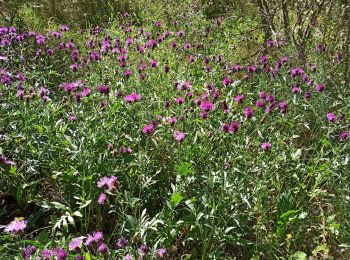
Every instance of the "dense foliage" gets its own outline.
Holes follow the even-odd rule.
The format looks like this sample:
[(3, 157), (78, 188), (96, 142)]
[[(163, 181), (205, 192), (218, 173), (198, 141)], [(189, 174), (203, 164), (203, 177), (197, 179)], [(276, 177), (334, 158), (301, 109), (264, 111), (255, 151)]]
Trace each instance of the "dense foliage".
[[(95, 17), (78, 25), (69, 22), (71, 4), (55, 20), (67, 22), (68, 26), (50, 22), (44, 25), (36, 9), (25, 1), (9, 1), (6, 9), (7, 19), (0, 31), (0, 259), (308, 259), (348, 259), (350, 243), (349, 130), (350, 125), (349, 58), (350, 29), (338, 20), (347, 21), (349, 6), (341, 1), (280, 1), (273, 1), (219, 1), (215, 3), (200, 1), (163, 2), (146, 5), (141, 1), (134, 5), (113, 6), (109, 1), (103, 1), (114, 13), (97, 26), (86, 26), (99, 20)], [(334, 22), (325, 27), (326, 18)], [(333, 10), (342, 11), (337, 18)], [(163, 6), (162, 12), (151, 12)], [(131, 13), (117, 13), (126, 9)]]

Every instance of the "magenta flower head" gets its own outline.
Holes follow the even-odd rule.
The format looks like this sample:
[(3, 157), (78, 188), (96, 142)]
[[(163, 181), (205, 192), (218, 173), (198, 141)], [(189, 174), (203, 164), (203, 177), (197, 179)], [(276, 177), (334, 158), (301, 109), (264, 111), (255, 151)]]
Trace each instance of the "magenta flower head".
[(80, 249), (82, 245), (83, 241), (83, 239), (79, 237), (77, 238), (72, 239), (72, 240), (69, 244), (68, 246), (70, 251), (75, 251)]
[(294, 93), (295, 94), (300, 93), (300, 91), (301, 91), (299, 86), (293, 86), (291, 90), (293, 94)]
[(339, 140), (342, 141), (346, 141), (344, 140), (348, 139), (349, 135), (349, 132), (347, 131), (342, 131), (339, 135)]
[(252, 73), (256, 71), (257, 70), (257, 66), (253, 65), (249, 65), (247, 68), (247, 71), (250, 73)]
[(166, 257), (167, 253), (167, 252), (166, 248), (161, 248), (157, 250), (155, 254), (157, 260), (158, 259), (162, 259)]
[(108, 177), (102, 177), (97, 183), (97, 187), (100, 188), (106, 187), (110, 191), (112, 191), (116, 189), (119, 184), (119, 183), (117, 179), (119, 179), (115, 176), (112, 176)]
[(177, 97), (175, 100), (176, 103), (179, 104), (183, 104), (185, 101), (186, 100), (182, 97)]
[(185, 137), (185, 133), (179, 131), (175, 131), (173, 135), (173, 136), (176, 141), (180, 142), (180, 143), (184, 141)]
[(51, 257), (55, 255), (53, 251), (49, 249), (45, 249), (41, 252), (41, 256), (42, 256), (44, 260), (50, 260), (51, 258)]
[(107, 199), (107, 195), (105, 193), (101, 193), (99, 196), (98, 201), (99, 205), (100, 203), (101, 205), (106, 203)]
[(202, 111), (207, 112), (212, 111), (214, 108), (214, 104), (208, 100), (205, 100), (201, 102), (200, 107)]
[(260, 64), (264, 64), (267, 63), (268, 59), (267, 56), (263, 55), (259, 57), (259, 62)]
[(169, 119), (167, 120), (170, 125), (174, 125), (177, 121), (176, 117), (169, 117), (171, 118), (167, 118)]
[(68, 256), (68, 253), (62, 248), (54, 248), (53, 251), (56, 256), (56, 259), (59, 260), (66, 260)]
[(235, 102), (237, 103), (241, 103), (243, 101), (244, 97), (244, 95), (240, 94), (238, 94), (234, 99)]
[(325, 84), (317, 84), (315, 87), (316, 91), (319, 92), (323, 92), (324, 91), (326, 87)]
[(126, 256), (125, 254), (124, 260), (133, 260), (133, 256), (131, 254), (127, 254)]
[(36, 38), (36, 43), (39, 45), (41, 45), (45, 44), (46, 40), (46, 37), (43, 35), (37, 35)]
[(262, 143), (261, 145), (261, 149), (267, 151), (265, 150), (270, 150), (272, 146), (272, 144), (270, 143)]
[(246, 118), (250, 118), (254, 116), (254, 112), (252, 108), (253, 107), (247, 106), (249, 107), (244, 108), (244, 114)]
[(108, 94), (110, 91), (110, 87), (106, 85), (101, 85), (97, 87), (97, 91), (101, 94)]
[(256, 101), (256, 107), (263, 108), (265, 105), (265, 101), (262, 99), (260, 99)]
[(89, 247), (92, 246), (96, 245), (103, 241), (103, 233), (100, 231), (96, 231), (91, 234), (88, 234), (87, 239), (86, 237), (85, 245)]
[(132, 93), (124, 97), (124, 100), (128, 103), (133, 103), (138, 101), (141, 100), (141, 95), (135, 92), (132, 92)]
[(206, 119), (208, 116), (208, 112), (204, 111), (201, 111), (199, 115), (201, 117), (199, 118)]
[(4, 231), (4, 232), (9, 233), (16, 235), (22, 233), (26, 229), (28, 221), (26, 220), (22, 220), (16, 219), (12, 221), (7, 225), (5, 226)]
[(66, 25), (60, 25), (59, 27), (60, 31), (64, 31), (65, 32), (69, 30), (69, 27)]
[(164, 72), (167, 73), (170, 71), (170, 68), (168, 64), (165, 64), (164, 67)]
[(31, 259), (32, 255), (36, 252), (37, 248), (36, 247), (32, 245), (28, 245), (27, 247), (22, 250), (22, 255), (23, 259), (28, 260), (26, 259)]
[(146, 244), (141, 245), (138, 249), (138, 251), (141, 256), (145, 256), (149, 251), (149, 246)]
[(225, 87), (232, 83), (233, 81), (231, 78), (225, 77), (222, 81), (223, 86)]
[(153, 124), (149, 124), (145, 126), (144, 127), (142, 131), (144, 133), (142, 134), (149, 135), (153, 134), (155, 129), (154, 130), (154, 126)]
[(104, 243), (102, 243), (98, 246), (97, 251), (104, 255), (108, 254), (109, 252), (108, 246)]
[(335, 122), (337, 119), (334, 113), (330, 112), (328, 112), (326, 116), (327, 120), (330, 122)]
[(127, 79), (128, 78), (132, 75), (132, 71), (128, 69), (124, 71), (124, 75)]
[(128, 244), (128, 240), (126, 238), (122, 237), (120, 237), (117, 241), (116, 245), (118, 249), (120, 249), (125, 248)]
[(238, 121), (235, 121), (231, 122), (231, 123), (229, 127), (229, 131), (230, 133), (234, 133), (238, 131), (240, 127), (240, 125)]
[(286, 101), (281, 101), (278, 105), (278, 107), (281, 111), (282, 113), (286, 113), (288, 109), (288, 106)]

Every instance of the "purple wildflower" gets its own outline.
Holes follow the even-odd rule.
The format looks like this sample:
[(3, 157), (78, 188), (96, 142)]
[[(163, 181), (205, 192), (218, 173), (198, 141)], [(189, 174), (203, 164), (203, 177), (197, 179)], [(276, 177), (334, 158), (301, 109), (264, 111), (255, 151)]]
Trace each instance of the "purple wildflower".
[(142, 244), (144, 245), (141, 245), (138, 249), (139, 254), (142, 256), (146, 255), (149, 251), (149, 246), (146, 244)]
[(347, 131), (342, 131), (339, 135), (339, 140), (341, 141), (345, 141), (349, 136), (349, 132)]
[(281, 101), (278, 105), (278, 107), (281, 111), (282, 113), (286, 113), (288, 109), (288, 106), (286, 101)]
[(165, 257), (167, 253), (167, 252), (166, 248), (161, 248), (157, 250), (155, 254), (156, 258), (158, 259), (165, 258)]
[(120, 237), (117, 241), (116, 245), (118, 249), (120, 249), (125, 248), (128, 244), (128, 240), (126, 238), (122, 237)]
[(144, 134), (149, 135), (153, 134), (154, 130), (154, 128), (153, 124), (151, 124), (144, 126), (144, 127), (142, 131)]
[(243, 101), (244, 97), (244, 95), (240, 94), (238, 94), (234, 99), (235, 102), (237, 103), (241, 103)]
[(109, 252), (108, 246), (104, 243), (102, 243), (98, 246), (97, 251), (104, 255), (108, 254)]
[(271, 143), (265, 143), (267, 142), (261, 144), (261, 149), (266, 151), (267, 150), (271, 149), (272, 145)]
[(71, 239), (73, 240), (69, 243), (69, 250), (74, 251), (80, 248), (81, 248), (83, 242), (82, 238), (78, 237), (78, 238)]
[(97, 91), (101, 94), (108, 94), (110, 91), (110, 87), (106, 85), (100, 85), (99, 87), (98, 85)]
[(254, 112), (252, 108), (253, 107), (247, 106), (249, 107), (244, 108), (244, 114), (246, 118), (250, 118), (254, 116)]
[(23, 249), (22, 254), (23, 259), (31, 259), (31, 257), (35, 252), (37, 249), (36, 247), (32, 245), (28, 245), (27, 247)]
[(205, 100), (201, 102), (200, 107), (202, 111), (207, 112), (212, 111), (214, 108), (214, 104), (208, 100)]
[(124, 100), (128, 103), (133, 103), (139, 101), (141, 99), (141, 95), (135, 92), (132, 92), (132, 93), (124, 97)]
[(107, 199), (107, 195), (105, 193), (101, 193), (99, 196), (98, 201), (98, 203), (102, 205), (103, 204), (105, 204)]
[(16, 219), (12, 221), (7, 225), (5, 226), (4, 230), (6, 233), (17, 234), (22, 233), (25, 229), (27, 226), (28, 221), (26, 220), (20, 220)]
[(54, 249), (53, 250), (53, 251), (57, 258), (57, 260), (66, 260), (68, 256), (68, 253), (62, 248), (56, 248)]
[(326, 87), (325, 84), (317, 84), (315, 88), (317, 92), (323, 92), (324, 91)]
[(173, 135), (173, 136), (176, 141), (180, 142), (180, 143), (184, 141), (185, 137), (185, 133), (179, 131), (175, 131)]
[(326, 116), (328, 121), (331, 122), (335, 122), (337, 119), (334, 113), (330, 112), (328, 112)]

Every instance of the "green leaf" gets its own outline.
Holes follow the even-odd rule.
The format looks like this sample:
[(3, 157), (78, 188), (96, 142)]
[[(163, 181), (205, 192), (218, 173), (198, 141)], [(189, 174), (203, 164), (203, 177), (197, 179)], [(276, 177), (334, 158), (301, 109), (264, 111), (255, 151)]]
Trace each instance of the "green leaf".
[(303, 253), (305, 252), (298, 251), (296, 252), (288, 259), (293, 260), (306, 260), (307, 258), (307, 254)]
[(180, 193), (176, 192), (177, 193), (172, 194), (171, 199), (171, 201), (175, 207), (180, 203), (181, 203), (181, 202), (183, 199), (184, 198)]

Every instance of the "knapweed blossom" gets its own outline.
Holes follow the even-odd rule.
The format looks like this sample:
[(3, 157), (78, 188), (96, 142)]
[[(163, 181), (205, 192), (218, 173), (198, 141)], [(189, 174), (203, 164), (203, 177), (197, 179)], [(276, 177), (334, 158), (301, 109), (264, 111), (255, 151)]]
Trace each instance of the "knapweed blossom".
[(205, 100), (201, 102), (200, 106), (201, 110), (206, 111), (204, 112), (208, 112), (214, 109), (214, 104), (208, 100)]
[(12, 221), (7, 225), (5, 226), (4, 230), (6, 233), (10, 233), (16, 235), (21, 233), (26, 229), (28, 221), (26, 220), (18, 219), (16, 219)]
[(138, 101), (141, 100), (141, 95), (135, 92), (132, 92), (132, 93), (124, 97), (124, 100), (128, 103), (133, 103)]
[(144, 125), (142, 132), (144, 133), (142, 134), (149, 135), (150, 135), (154, 133), (154, 126), (153, 124), (149, 124), (145, 126)]
[(349, 132), (347, 131), (342, 131), (339, 135), (339, 140), (342, 141), (346, 141), (344, 140), (348, 139), (349, 135)]
[(69, 250), (74, 251), (75, 251), (81, 248), (83, 241), (84, 240), (80, 237), (76, 238), (72, 239), (73, 240), (69, 243), (68, 248), (69, 246)]
[(107, 195), (105, 193), (101, 193), (99, 196), (98, 201), (99, 204), (105, 204), (107, 199)]
[(252, 108), (253, 107), (247, 106), (249, 107), (244, 108), (244, 114), (246, 118), (250, 118), (254, 116), (254, 112)]
[(120, 237), (117, 241), (116, 245), (118, 249), (120, 249), (125, 248), (128, 244), (128, 240), (126, 238), (122, 237)]
[(270, 143), (264, 142), (266, 143), (262, 143), (261, 145), (261, 149), (267, 151), (265, 150), (270, 150), (272, 146), (272, 144)]
[(114, 190), (118, 187), (119, 183), (116, 176), (112, 176), (108, 177), (102, 177), (97, 183), (97, 187), (100, 188), (107, 187), (109, 191), (113, 191)]
[(174, 139), (179, 142), (183, 142), (185, 138), (186, 134), (185, 136), (185, 133), (179, 131), (175, 131), (173, 135)]
[(326, 116), (327, 120), (330, 122), (335, 122), (337, 119), (335, 114), (331, 112), (328, 112)]

